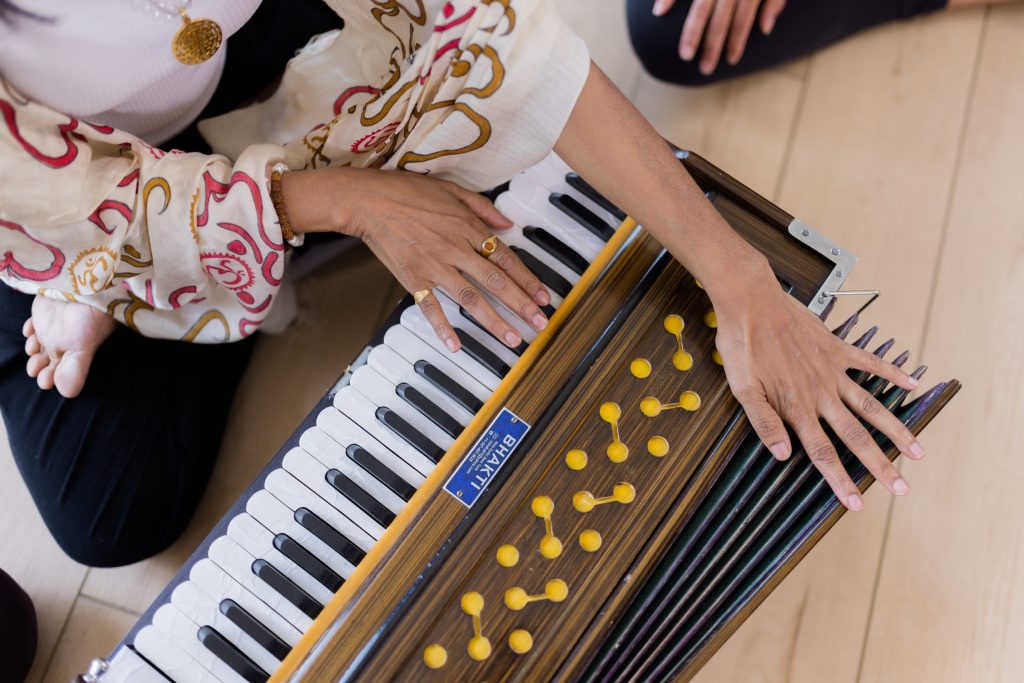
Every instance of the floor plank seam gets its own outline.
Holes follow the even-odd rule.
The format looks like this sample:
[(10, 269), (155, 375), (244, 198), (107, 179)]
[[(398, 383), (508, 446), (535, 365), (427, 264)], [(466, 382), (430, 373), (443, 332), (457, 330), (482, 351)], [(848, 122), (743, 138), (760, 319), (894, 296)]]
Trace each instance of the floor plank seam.
[[(990, 7), (985, 7), (975, 51), (971, 79), (964, 105), (961, 128), (953, 163), (944, 216), (935, 257), (935, 265), (928, 293), (928, 301), (924, 318), (922, 322), (922, 335), (919, 353), (921, 358), (925, 357), (927, 345), (927, 335), (935, 305), (935, 295), (949, 231), (956, 191), (958, 185), (971, 112), (975, 96), (980, 67), (990, 16)], [(877, 604), (885, 555), (888, 548), (896, 499), (890, 495), (876, 573), (869, 602), (869, 607), (855, 681), (862, 682), (870, 634)]]
[(86, 571), (83, 575), (78, 588), (75, 594), (75, 598), (70, 604), (60, 629), (53, 643), (52, 649), (48, 656), (45, 666), (42, 669), (42, 681), (46, 681), (59, 647), (78, 601), (82, 596), (82, 590), (90, 571)]
[[(788, 133), (784, 152), (780, 164), (778, 173), (772, 195), (769, 199), (776, 203), (781, 194), (788, 171), (796, 136), (803, 113), (808, 90), (806, 73), (800, 80), (800, 90)], [(810, 73), (814, 65), (814, 57), (809, 60), (806, 72)]]
[(101, 606), (121, 612), (127, 615), (133, 616), (137, 619), (141, 616), (143, 612), (136, 611), (101, 598), (98, 598), (83, 592), (78, 597), (94, 603)]

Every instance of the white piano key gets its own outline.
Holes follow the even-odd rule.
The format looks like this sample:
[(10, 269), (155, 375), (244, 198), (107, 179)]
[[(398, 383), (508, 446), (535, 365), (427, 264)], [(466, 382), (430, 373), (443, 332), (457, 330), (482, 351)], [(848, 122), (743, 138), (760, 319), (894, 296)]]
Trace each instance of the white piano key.
[(327, 407), (317, 416), (317, 426), (345, 448), (354, 445), (361, 447), (382, 464), (414, 488), (419, 488), (425, 477), (345, 415), (333, 407)]
[(452, 295), (444, 290), (434, 290), (449, 322), (455, 327), (470, 335), (510, 367), (516, 363), (518, 356), (506, 345), (492, 336), (489, 332), (464, 317)]
[(376, 541), (383, 535), (384, 528), (373, 520), (342, 494), (332, 487), (325, 478), (329, 469), (311, 455), (300, 448), (293, 448), (284, 456), (283, 468), (353, 522)]
[(403, 324), (391, 327), (385, 334), (384, 345), (393, 350), (414, 366), (417, 361), (425, 361), (439, 370), (482, 402), (489, 398), (493, 390), (489, 388), (483, 380), (479, 380), (457, 364), (455, 360), (458, 354), (453, 355), (446, 350), (440, 351), (419, 337), (410, 329)]
[(140, 630), (135, 637), (134, 645), (139, 654), (151, 662), (176, 683), (221, 683), (220, 679), (212, 674), (168, 638), (164, 632), (151, 624)]
[(308, 629), (313, 621), (308, 616), (256, 575), (251, 567), (257, 558), (237, 544), (234, 540), (226, 536), (221, 536), (210, 545), (209, 557), (228, 574), (246, 589), (253, 593), (302, 633)]
[[(528, 239), (522, 232), (522, 224), (517, 222), (516, 227), (502, 233), (501, 238), (509, 247), (518, 247), (524, 249), (574, 286), (579, 280), (581, 276), (566, 266), (538, 245)], [(562, 304), (561, 296), (549, 289), (552, 299), (552, 304), (556, 308)], [(515, 202), (514, 198), (508, 198), (504, 203), (511, 204)], [(525, 225), (531, 225), (528, 221)]]
[(483, 293), (485, 298), (498, 314), (503, 319), (516, 330), (527, 344), (531, 344), (538, 334), (536, 330), (519, 316), (476, 280), (471, 277), (466, 278), (476, 286)]
[[(572, 191), (563, 192), (534, 185), (530, 187), (521, 186), (517, 189), (513, 189), (499, 197), (496, 205), (501, 212), (523, 228), (531, 226), (545, 229), (558, 239), (591, 263), (607, 244), (585, 227), (550, 203), (549, 198), (553, 192), (560, 192), (578, 199), (582, 196)], [(612, 226), (619, 225), (617, 220)]]
[[(603, 220), (613, 227), (619, 227), (620, 219), (581, 193), (566, 182), (565, 176), (573, 170), (552, 151), (544, 160), (511, 179), (510, 190), (518, 190), (528, 194), (531, 187), (538, 187), (546, 189), (549, 194), (556, 192), (568, 195), (573, 197)], [(543, 202), (548, 203), (546, 197)]]
[(368, 358), (368, 365), (397, 386), (402, 383), (409, 384), (442, 409), (460, 424), (465, 427), (473, 417), (473, 413), (466, 409), (428, 381), (425, 377), (417, 373), (413, 365), (385, 343), (377, 346), (372, 350)]
[(283, 533), (291, 537), (343, 579), (347, 579), (354, 569), (353, 565), (337, 553), (294, 519), (294, 512), (266, 489), (254, 494), (246, 503), (246, 510), (274, 534)]
[(108, 668), (103, 674), (101, 679), (102, 683), (167, 683), (167, 679), (134, 651), (128, 647), (122, 645), (108, 661)]
[(189, 580), (178, 585), (174, 590), (171, 597), (171, 603), (194, 622), (200, 626), (207, 625), (212, 627), (233, 644), (256, 664), (268, 673), (273, 673), (280, 664), (279, 660), (261, 646), (219, 610), (219, 602), (212, 599), (199, 589)]
[(278, 550), (274, 545), (274, 534), (247, 513), (240, 513), (230, 522), (228, 528), (228, 536), (255, 557), (266, 560), (294, 584), (322, 606), (333, 597), (333, 593), (327, 589), (293, 561)]
[(206, 670), (217, 680), (227, 683), (246, 683), (245, 679), (238, 674), (199, 641), (198, 632), (202, 624), (198, 624), (191, 620), (173, 604), (164, 604), (154, 614), (153, 625), (167, 637), (180, 649)]
[(336, 531), (357, 546), (365, 553), (375, 544), (375, 539), (340, 512), (289, 472), (283, 469), (279, 469), (269, 474), (265, 482), (265, 488), (285, 505), (293, 510), (298, 510), (304, 506), (328, 524)]
[(301, 636), (301, 632), (259, 597), (242, 585), (211, 559), (205, 558), (195, 563), (190, 571), (189, 582), (217, 603), (225, 599), (231, 599), (291, 647), (295, 647)]
[(413, 427), (446, 452), (451, 446), (454, 440), (404, 399), (396, 393), (396, 386), (369, 365), (365, 365), (356, 370), (352, 377), (351, 386), (377, 406), (391, 408)]
[(435, 466), (433, 462), (379, 421), (376, 416), (377, 406), (350, 385), (338, 391), (334, 399), (334, 407), (347, 416), (422, 475), (427, 476)]
[(300, 446), (328, 468), (336, 469), (392, 512), (397, 515), (405, 505), (404, 501), (368, 472), (348, 458), (345, 448), (317, 426), (306, 430), (300, 438)]
[(421, 340), (449, 359), (465, 372), (476, 378), (491, 392), (496, 389), (501, 379), (484, 366), (473, 359), (462, 349), (452, 354), (437, 337), (431, 325), (423, 315), (418, 306), (409, 306), (401, 313), (401, 324), (416, 335)]

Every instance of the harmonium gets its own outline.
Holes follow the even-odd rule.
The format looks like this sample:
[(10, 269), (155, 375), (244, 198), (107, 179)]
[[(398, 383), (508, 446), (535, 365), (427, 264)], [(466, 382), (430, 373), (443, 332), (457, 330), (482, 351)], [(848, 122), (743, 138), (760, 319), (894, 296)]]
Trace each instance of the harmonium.
[[(651, 236), (553, 155), (488, 194), (517, 227), (500, 236), (551, 291), (550, 325), (538, 334), (498, 305), (526, 341), (518, 348), (507, 348), (478, 326), (469, 313), (441, 292), (439, 297), (463, 344), (458, 353), (447, 353), (411, 299), (404, 301), (109, 657), (95, 660), (80, 680), (111, 682), (303, 681), (687, 681), (844, 513), (821, 476), (799, 449), (785, 462), (776, 461), (754, 434), (728, 387), (715, 344), (715, 314), (703, 289)], [(695, 154), (678, 150), (678, 158), (730, 225), (768, 257), (781, 287), (824, 318), (857, 258)], [(957, 381), (942, 382), (917, 397), (862, 372), (853, 378), (918, 434), (960, 389)], [(835, 439), (843, 463), (863, 491), (873, 482), (863, 465)], [(872, 432), (891, 459), (898, 453), (885, 436)], [(871, 327), (852, 343), (864, 349), (877, 331)], [(845, 339), (857, 320), (852, 317), (834, 332)], [(880, 357), (894, 344), (877, 345)]]

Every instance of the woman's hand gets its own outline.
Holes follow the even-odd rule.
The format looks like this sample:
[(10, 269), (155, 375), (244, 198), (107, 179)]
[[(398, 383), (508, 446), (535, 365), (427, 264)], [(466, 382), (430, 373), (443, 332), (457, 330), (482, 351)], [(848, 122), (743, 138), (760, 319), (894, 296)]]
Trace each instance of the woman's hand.
[[(741, 58), (756, 17), (759, 21), (760, 30), (766, 35), (770, 34), (778, 17), (785, 5), (785, 0), (693, 0), (680, 37), (679, 56), (686, 62), (694, 58), (703, 36), (703, 49), (699, 65), (702, 74), (709, 75), (716, 69), (724, 48), (728, 64), (736, 64)], [(677, 0), (656, 0), (653, 9), (655, 16), (664, 16)]]
[(784, 422), (790, 425), (817, 469), (821, 472), (840, 501), (850, 510), (862, 510), (863, 502), (856, 486), (839, 460), (837, 453), (818, 419), (823, 419), (880, 483), (897, 495), (905, 495), (910, 489), (859, 420), (858, 416), (886, 435), (905, 456), (919, 460), (924, 451), (911, 432), (901, 422), (846, 374), (847, 369), (865, 370), (907, 389), (915, 388), (918, 382), (895, 366), (836, 338), (814, 314), (779, 288), (770, 270), (756, 273), (749, 282), (730, 289), (727, 297), (719, 297), (715, 309), (718, 323), (716, 345), (721, 353), (731, 390), (743, 406), (755, 431), (777, 459), (786, 460), (793, 450)]
[[(513, 226), (486, 198), (448, 182), (409, 172), (339, 167), (286, 173), (282, 177), (282, 190), (289, 217), (295, 232), (332, 230), (361, 238), (410, 293), (441, 287), (497, 338), (513, 348), (523, 342), (519, 334), (495, 310), (480, 291), (481, 286), (539, 332), (548, 322), (539, 307), (551, 303), (547, 289), (506, 245), (499, 242), (497, 250), (486, 258), (478, 251), (489, 236)], [(461, 343), (433, 292), (419, 302), (421, 310), (447, 348), (454, 353)]]

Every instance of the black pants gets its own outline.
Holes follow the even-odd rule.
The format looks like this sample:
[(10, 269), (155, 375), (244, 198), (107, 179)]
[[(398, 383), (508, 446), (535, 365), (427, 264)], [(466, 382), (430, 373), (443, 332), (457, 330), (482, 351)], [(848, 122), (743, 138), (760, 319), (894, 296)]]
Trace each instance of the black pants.
[(634, 50), (648, 72), (660, 80), (690, 86), (711, 84), (771, 67), (808, 55), (865, 29), (899, 19), (905, 19), (944, 8), (949, 0), (788, 0), (770, 36), (764, 36), (756, 25), (752, 30), (742, 58), (736, 65), (729, 65), (723, 57), (713, 73), (708, 76), (701, 74), (698, 67), (701, 51), (697, 50), (695, 58), (688, 62), (682, 61), (677, 53), (682, 27), (693, 0), (679, 0), (664, 17), (652, 16), (653, 0), (626, 0), (629, 31)]
[[(82, 394), (67, 400), (54, 391), (41, 391), (26, 373), (21, 327), (30, 314), (32, 298), (0, 284), (0, 407), (16, 463), (48, 528), (64, 551), (79, 563), (95, 566), (119, 566), (144, 559), (171, 545), (187, 525), (201, 497), (215, 461), (232, 399), (256, 341), (251, 339), (228, 345), (197, 345), (144, 338), (120, 326), (97, 353)], [(227, 41), (227, 63), (218, 90), (201, 117), (227, 111), (252, 98), (279, 77), (288, 59), (313, 35), (341, 26), (340, 19), (318, 0), (265, 0), (247, 25)], [(163, 147), (202, 151), (205, 145), (192, 126)]]

